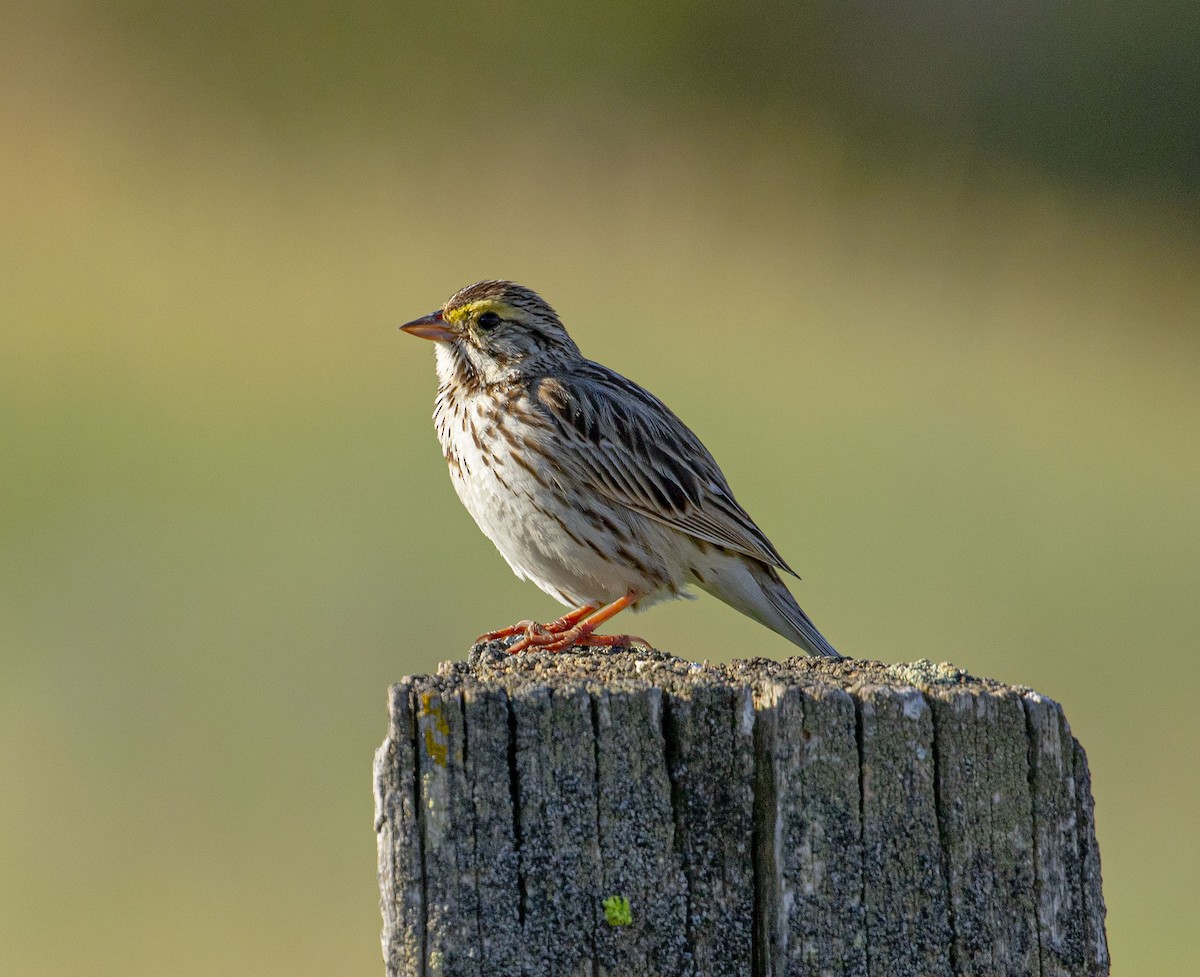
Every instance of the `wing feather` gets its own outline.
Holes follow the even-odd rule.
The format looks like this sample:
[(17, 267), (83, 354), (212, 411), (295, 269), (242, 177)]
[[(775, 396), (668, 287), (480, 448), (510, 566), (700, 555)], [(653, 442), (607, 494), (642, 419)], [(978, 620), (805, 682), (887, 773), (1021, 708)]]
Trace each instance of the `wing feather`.
[(545, 391), (534, 390), (530, 401), (553, 423), (553, 444), (543, 444), (573, 476), (609, 500), (701, 540), (737, 551), (785, 571), (794, 573), (771, 543), (735, 499), (716, 461), (695, 435), (661, 401), (635, 383), (594, 362), (585, 361), (566, 373), (538, 381)]

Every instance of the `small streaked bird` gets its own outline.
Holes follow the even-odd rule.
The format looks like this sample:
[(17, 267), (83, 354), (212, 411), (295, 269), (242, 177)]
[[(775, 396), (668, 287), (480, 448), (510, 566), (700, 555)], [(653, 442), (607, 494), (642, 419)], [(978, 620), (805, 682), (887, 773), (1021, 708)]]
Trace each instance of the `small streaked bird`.
[(721, 470), (699, 439), (656, 397), (616, 372), (583, 357), (553, 309), (536, 292), (510, 281), (488, 280), (460, 289), (437, 311), (401, 326), (406, 333), (434, 341), (439, 382), (434, 415), (437, 434), (460, 500), (520, 579), (528, 579), (572, 611), (547, 625), (527, 621), (479, 636), (482, 641), (519, 635), (509, 653), (535, 648), (556, 651), (575, 645), (625, 645), (645, 639), (595, 634), (596, 628), (622, 610), (683, 596), (693, 584), (789, 639), (813, 656), (840, 657), (795, 601), (777, 571), (793, 572), (733, 495)]

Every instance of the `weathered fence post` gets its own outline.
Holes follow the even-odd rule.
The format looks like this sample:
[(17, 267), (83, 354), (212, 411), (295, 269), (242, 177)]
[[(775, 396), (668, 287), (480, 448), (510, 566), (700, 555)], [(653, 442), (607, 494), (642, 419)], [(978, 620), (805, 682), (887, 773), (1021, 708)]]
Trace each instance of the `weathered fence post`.
[(557, 977), (795, 977), (812, 975), (1098, 977), (1110, 971), (1087, 760), (1056, 703), (1030, 690), (974, 678), (950, 666), (800, 659), (700, 665), (655, 652), (612, 650), (509, 656), (491, 644), (475, 649), (468, 663), (444, 663), (435, 676), (409, 677), (391, 688), (389, 735), (376, 755), (375, 780), (384, 954), (388, 977)]

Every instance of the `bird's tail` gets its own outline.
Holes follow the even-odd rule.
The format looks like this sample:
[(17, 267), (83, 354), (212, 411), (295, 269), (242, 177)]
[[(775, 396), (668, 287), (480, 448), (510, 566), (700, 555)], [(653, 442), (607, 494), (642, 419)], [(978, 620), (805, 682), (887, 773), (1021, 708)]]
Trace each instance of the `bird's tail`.
[(811, 656), (838, 659), (843, 658), (824, 637), (801, 608), (774, 569), (752, 559), (726, 560), (716, 575), (707, 575), (703, 582), (697, 582), (700, 587), (796, 644)]

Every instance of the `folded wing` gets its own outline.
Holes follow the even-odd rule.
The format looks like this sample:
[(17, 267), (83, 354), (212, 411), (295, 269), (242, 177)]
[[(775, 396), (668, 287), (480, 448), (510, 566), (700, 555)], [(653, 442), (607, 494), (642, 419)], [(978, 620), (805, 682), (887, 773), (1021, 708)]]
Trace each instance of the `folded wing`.
[(545, 445), (576, 481), (589, 486), (600, 496), (689, 535), (743, 554), (793, 574), (778, 552), (736, 500), (715, 460), (695, 435), (658, 399), (636, 384), (598, 364), (586, 360), (569, 373), (536, 381), (532, 400), (549, 422), (547, 433), (553, 433), (553, 444)]

